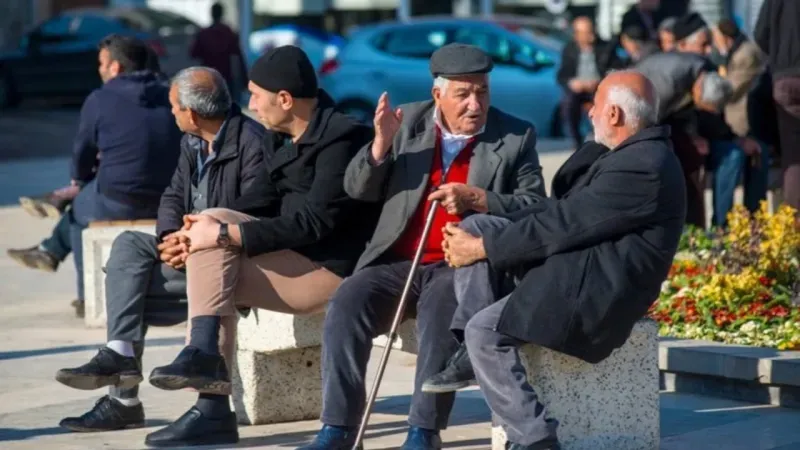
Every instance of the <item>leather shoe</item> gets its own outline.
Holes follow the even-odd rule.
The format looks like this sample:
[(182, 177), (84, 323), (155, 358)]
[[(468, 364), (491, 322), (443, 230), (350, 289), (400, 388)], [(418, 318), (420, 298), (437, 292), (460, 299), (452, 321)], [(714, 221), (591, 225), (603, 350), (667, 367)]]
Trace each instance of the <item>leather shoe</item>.
[(509, 442), (506, 443), (506, 450), (561, 450), (561, 447), (559, 443), (556, 439), (547, 439), (547, 440), (538, 442), (528, 445), (517, 444)]
[(178, 390), (188, 388), (193, 388), (199, 392), (223, 395), (229, 395), (231, 387), (230, 378), (224, 358), (219, 354), (214, 355), (206, 353), (195, 347), (189, 346), (184, 348), (173, 363), (153, 369), (149, 378), (150, 385), (165, 390)]
[(96, 402), (94, 407), (80, 417), (67, 417), (58, 424), (62, 427), (77, 432), (87, 432), (110, 431), (125, 429), (140, 428), (144, 426), (145, 418), (142, 403), (132, 406), (126, 406), (107, 395), (101, 398)]
[(428, 393), (445, 393), (454, 392), (477, 384), (474, 371), (467, 350), (466, 345), (462, 343), (456, 352), (449, 360), (444, 370), (425, 381), (422, 386), (422, 391)]
[(438, 430), (430, 430), (412, 426), (409, 429), (406, 441), (405, 441), (400, 450), (440, 450), (442, 447), (442, 442)]
[(147, 446), (156, 448), (234, 444), (239, 441), (238, 431), (235, 413), (231, 412), (219, 418), (212, 418), (204, 416), (196, 407), (192, 407), (176, 421), (164, 428), (147, 435), (145, 442)]
[[(328, 425), (324, 425), (315, 438), (310, 444), (298, 448), (297, 450), (352, 450), (354, 444), (357, 436), (357, 430), (349, 428), (340, 427), (336, 427)], [(361, 445), (359, 449), (363, 448)]]

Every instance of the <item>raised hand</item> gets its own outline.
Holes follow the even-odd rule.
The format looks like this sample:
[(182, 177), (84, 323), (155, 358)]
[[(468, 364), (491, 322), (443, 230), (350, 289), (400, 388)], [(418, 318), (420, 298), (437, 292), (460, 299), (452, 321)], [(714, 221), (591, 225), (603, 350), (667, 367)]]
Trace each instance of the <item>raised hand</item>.
[(388, 93), (384, 92), (379, 99), (375, 113), (374, 122), (375, 136), (372, 147), (372, 157), (377, 162), (381, 162), (385, 157), (391, 148), (393, 140), (401, 125), (403, 115), (401, 109), (392, 110), (389, 100)]

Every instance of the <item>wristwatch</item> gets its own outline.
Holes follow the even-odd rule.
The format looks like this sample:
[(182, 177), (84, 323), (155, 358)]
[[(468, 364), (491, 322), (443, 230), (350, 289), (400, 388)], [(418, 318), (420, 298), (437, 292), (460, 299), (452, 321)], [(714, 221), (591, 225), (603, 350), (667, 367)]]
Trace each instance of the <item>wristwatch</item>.
[(231, 244), (231, 239), (228, 230), (228, 223), (221, 223), (219, 233), (217, 239), (217, 245), (223, 248), (229, 248)]

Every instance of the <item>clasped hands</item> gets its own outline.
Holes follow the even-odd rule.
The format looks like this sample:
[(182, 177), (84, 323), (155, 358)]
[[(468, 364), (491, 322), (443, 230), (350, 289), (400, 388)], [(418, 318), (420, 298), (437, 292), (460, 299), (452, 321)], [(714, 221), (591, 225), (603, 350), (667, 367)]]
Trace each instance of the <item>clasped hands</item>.
[(444, 237), (442, 244), (442, 248), (445, 256), (445, 260), (451, 268), (457, 268), (471, 265), (487, 257), (484, 246), (483, 238), (475, 236), (460, 228), (456, 222), (450, 222), (442, 229)]
[(220, 221), (209, 215), (193, 214), (183, 216), (183, 226), (178, 230), (163, 237), (161, 243), (157, 246), (162, 262), (176, 269), (182, 269), (185, 265), (187, 259), (190, 254), (202, 250), (216, 247)]

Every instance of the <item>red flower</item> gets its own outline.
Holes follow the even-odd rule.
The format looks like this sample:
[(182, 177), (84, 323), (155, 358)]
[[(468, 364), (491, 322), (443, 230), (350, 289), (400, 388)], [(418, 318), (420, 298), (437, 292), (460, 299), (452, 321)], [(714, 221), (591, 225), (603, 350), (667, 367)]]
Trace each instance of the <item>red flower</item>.
[(775, 281), (765, 276), (761, 276), (760, 278), (759, 276), (759, 282), (764, 286), (771, 286), (774, 282)]
[(771, 294), (768, 292), (760, 292), (757, 297), (758, 300), (763, 301), (767, 301), (771, 299)]
[(789, 310), (785, 307), (781, 305), (777, 305), (769, 309), (765, 314), (769, 317), (785, 317), (789, 314)]

